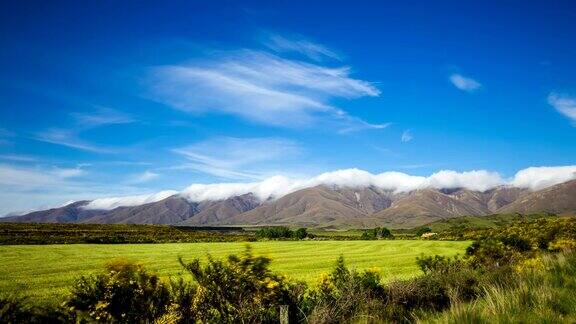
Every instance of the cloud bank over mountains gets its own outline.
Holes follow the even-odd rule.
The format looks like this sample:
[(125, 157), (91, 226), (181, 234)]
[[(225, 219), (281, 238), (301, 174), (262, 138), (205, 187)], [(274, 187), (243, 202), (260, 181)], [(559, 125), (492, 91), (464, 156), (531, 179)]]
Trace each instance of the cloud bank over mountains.
[(85, 208), (90, 209), (112, 209), (122, 206), (133, 206), (160, 201), (172, 195), (179, 194), (190, 201), (197, 202), (211, 200), (221, 200), (240, 195), (251, 193), (261, 200), (276, 199), (296, 191), (321, 185), (358, 188), (372, 186), (385, 190), (390, 190), (396, 192), (408, 192), (413, 190), (429, 188), (440, 189), (446, 189), (463, 188), (476, 191), (485, 191), (499, 186), (506, 185), (534, 190), (541, 189), (576, 178), (576, 165), (570, 166), (546, 167), (531, 167), (519, 171), (510, 179), (503, 178), (499, 173), (482, 170), (459, 172), (448, 170), (444, 170), (434, 173), (429, 176), (415, 176), (399, 172), (386, 172), (375, 174), (355, 168), (323, 173), (314, 177), (297, 179), (283, 176), (273, 176), (258, 182), (238, 183), (193, 184), (179, 192), (170, 190), (148, 195), (131, 196), (96, 199), (89, 203)]

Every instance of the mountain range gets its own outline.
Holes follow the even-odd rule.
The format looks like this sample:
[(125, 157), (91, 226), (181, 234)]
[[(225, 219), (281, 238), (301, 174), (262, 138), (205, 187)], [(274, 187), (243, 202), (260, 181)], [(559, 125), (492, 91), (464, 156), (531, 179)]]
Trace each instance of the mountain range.
[(392, 228), (412, 228), (439, 220), (468, 215), (481, 216), (502, 213), (518, 213), (527, 214), (544, 212), (558, 214), (576, 213), (576, 180), (573, 180), (536, 191), (507, 186), (502, 186), (482, 192), (465, 189), (421, 189), (403, 193), (398, 193), (373, 187), (354, 188), (322, 185), (293, 192), (280, 198), (261, 201), (251, 193), (216, 201), (192, 202), (179, 195), (174, 195), (160, 201), (129, 207), (119, 207), (109, 210), (98, 210), (85, 208), (91, 201), (78, 201), (62, 207), (34, 212), (19, 216), (0, 218), (1, 222), (90, 223), (170, 224), (199, 226), (238, 225), (282, 225), (324, 228), (361, 228), (379, 226), (386, 226)]

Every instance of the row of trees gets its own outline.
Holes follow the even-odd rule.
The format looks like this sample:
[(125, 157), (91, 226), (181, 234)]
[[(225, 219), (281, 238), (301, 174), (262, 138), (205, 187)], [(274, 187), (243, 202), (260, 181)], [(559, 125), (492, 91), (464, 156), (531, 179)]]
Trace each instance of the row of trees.
[(366, 230), (365, 229), (361, 235), (361, 239), (364, 240), (368, 240), (387, 239), (392, 239), (395, 237), (392, 233), (388, 228), (384, 227), (377, 227), (375, 228)]
[(150, 243), (194, 242), (254, 241), (254, 236), (241, 228), (227, 227), (184, 227), (164, 225), (118, 224), (49, 224), (27, 223), (0, 223), (0, 245), (37, 244), (74, 244), (78, 243), (105, 244)]
[(296, 230), (292, 230), (287, 227), (283, 226), (278, 226), (274, 227), (270, 227), (262, 228), (256, 231), (256, 238), (273, 239), (294, 239), (301, 240), (309, 237), (312, 238), (313, 236), (307, 232), (307, 228), (300, 228)]

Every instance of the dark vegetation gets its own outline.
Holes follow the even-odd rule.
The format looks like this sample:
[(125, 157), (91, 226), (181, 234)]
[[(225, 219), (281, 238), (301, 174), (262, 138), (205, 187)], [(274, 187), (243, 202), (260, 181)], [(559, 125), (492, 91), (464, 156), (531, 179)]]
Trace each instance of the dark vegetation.
[(204, 264), (197, 259), (188, 263), (180, 261), (186, 275), (171, 281), (163, 281), (137, 264), (121, 261), (110, 263), (102, 274), (79, 279), (65, 303), (60, 308), (46, 309), (30, 307), (25, 300), (6, 298), (0, 299), (0, 318), (7, 323), (42, 322), (178, 323), (214, 322), (223, 323), (266, 323), (279, 321), (279, 305), (288, 305), (291, 322), (332, 323), (364, 321), (369, 322), (434, 322), (447, 323), (542, 322), (555, 323), (576, 321), (576, 254), (570, 252), (576, 248), (576, 217), (564, 218), (544, 218), (511, 224), (498, 229), (471, 230), (463, 235), (475, 236), (475, 240), (462, 257), (448, 258), (439, 256), (418, 258), (416, 262), (422, 271), (422, 275), (413, 279), (383, 283), (377, 270), (357, 271), (347, 267), (343, 258), (338, 259), (332, 272), (321, 277), (318, 285), (311, 288), (269, 271), (270, 259), (253, 255), (249, 248), (241, 255), (228, 257), (226, 261), (210, 259)]
[(526, 221), (530, 221), (545, 218), (556, 218), (556, 215), (548, 213), (532, 214), (525, 215), (516, 213), (514, 214), (497, 214), (485, 216), (465, 216), (454, 218), (437, 221), (426, 225), (433, 232), (441, 233), (446, 231), (453, 232), (482, 229), (497, 228), (511, 224)]
[[(246, 230), (240, 227), (200, 227), (157, 225), (123, 224), (68, 224), (24, 223), (0, 223), (0, 245), (43, 244), (77, 244), (81, 243), (92, 244), (182, 243), (205, 242), (225, 242), (254, 241), (258, 239), (295, 239), (314, 238), (317, 236), (307, 232), (307, 228), (301, 228), (294, 230), (282, 226), (261, 228), (257, 230)], [(350, 238), (350, 235), (343, 235), (341, 239)], [(325, 239), (330, 237), (320, 237)]]
[(256, 237), (262, 239), (292, 239), (301, 240), (307, 238), (312, 238), (315, 236), (308, 233), (306, 228), (300, 228), (296, 230), (292, 230), (287, 227), (283, 226), (276, 226), (272, 227), (267, 227), (256, 230)]
[(96, 244), (157, 243), (217, 242), (232, 241), (247, 241), (254, 240), (254, 236), (241, 228), (229, 227), (208, 227), (204, 228), (198, 227), (186, 227), (163, 225), (110, 224), (57, 224), (23, 223), (0, 223), (0, 244), (5, 245), (32, 244), (75, 244), (79, 243)]
[(368, 240), (387, 239), (391, 239), (395, 238), (391, 231), (387, 228), (383, 227), (376, 227), (376, 228), (365, 230), (362, 234), (360, 238), (363, 240)]

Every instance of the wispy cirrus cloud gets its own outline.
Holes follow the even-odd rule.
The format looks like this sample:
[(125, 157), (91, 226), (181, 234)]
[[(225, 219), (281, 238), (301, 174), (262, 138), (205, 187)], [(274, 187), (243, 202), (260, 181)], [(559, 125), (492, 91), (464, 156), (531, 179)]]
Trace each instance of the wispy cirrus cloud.
[(411, 130), (409, 129), (403, 132), (401, 136), (401, 142), (409, 142), (413, 139), (413, 135)]
[(469, 92), (473, 92), (481, 88), (482, 84), (477, 81), (476, 80), (469, 77), (466, 77), (460, 74), (455, 73), (455, 74), (450, 75), (449, 79), (452, 84), (457, 88), (464, 91)]
[(98, 153), (110, 153), (113, 151), (111, 149), (90, 143), (79, 138), (75, 131), (66, 129), (55, 128), (51, 128), (37, 133), (34, 139), (44, 142), (68, 147), (76, 149)]
[(100, 126), (104, 125), (121, 124), (133, 123), (135, 119), (129, 115), (114, 109), (109, 108), (105, 107), (97, 107), (96, 111), (89, 112), (75, 113), (71, 113), (71, 115), (76, 121), (79, 126), (84, 127), (91, 128)]
[(375, 97), (380, 95), (380, 91), (370, 82), (352, 78), (350, 68), (346, 67), (335, 68), (297, 60), (287, 59), (271, 53), (251, 50), (241, 50), (220, 53), (208, 59), (197, 59), (185, 64), (154, 67), (148, 81), (150, 95), (152, 99), (177, 109), (197, 114), (210, 113), (231, 114), (256, 123), (291, 128), (297, 127), (326, 126), (342, 131), (385, 128), (387, 124), (373, 124), (351, 115), (331, 103), (335, 98), (352, 99), (363, 97)]
[(31, 156), (27, 155), (11, 154), (0, 154), (0, 158), (1, 160), (5, 160), (19, 162), (33, 162), (38, 161), (38, 158)]
[(49, 165), (36, 163), (25, 166), (21, 164), (0, 163), (0, 217), (9, 213), (20, 213), (43, 209), (58, 207), (68, 202), (109, 196), (111, 192), (127, 195), (143, 194), (142, 186), (132, 186), (127, 183), (117, 183), (100, 180), (98, 171), (88, 170), (82, 165), (71, 167), (63, 167), (59, 165)]
[(8, 139), (15, 136), (15, 134), (14, 133), (6, 129), (0, 127), (0, 145), (8, 145), (12, 143), (10, 139)]
[(268, 34), (263, 41), (265, 45), (276, 52), (283, 53), (290, 52), (294, 52), (302, 54), (315, 61), (321, 61), (326, 58), (341, 61), (342, 59), (340, 55), (326, 47), (300, 36), (294, 36), (289, 38), (276, 34)]
[(129, 180), (129, 183), (139, 184), (148, 182), (152, 180), (156, 179), (160, 176), (158, 173), (150, 171), (151, 170), (147, 170), (143, 172), (135, 175)]
[(8, 164), (0, 164), (0, 186), (24, 186), (28, 187), (33, 186), (39, 187), (56, 185), (67, 179), (74, 178), (82, 175), (84, 171), (80, 168), (64, 168), (52, 167), (48, 168), (44, 167), (19, 167)]
[(300, 155), (301, 150), (296, 142), (281, 138), (246, 138), (218, 137), (173, 150), (176, 153), (185, 157), (189, 161), (176, 168), (193, 170), (222, 178), (231, 179), (257, 179), (262, 178), (265, 170), (275, 163)]
[(73, 127), (65, 128), (50, 128), (36, 133), (35, 139), (40, 141), (86, 151), (98, 153), (113, 153), (117, 150), (92, 143), (81, 139), (79, 135), (83, 132), (100, 126), (131, 123), (135, 121), (132, 117), (128, 115), (113, 109), (103, 107), (99, 107), (93, 111), (80, 113), (76, 112), (70, 114), (74, 121)]
[(561, 114), (570, 119), (573, 125), (576, 126), (576, 97), (565, 95), (566, 94), (551, 93), (548, 97), (548, 103), (553, 107)]

